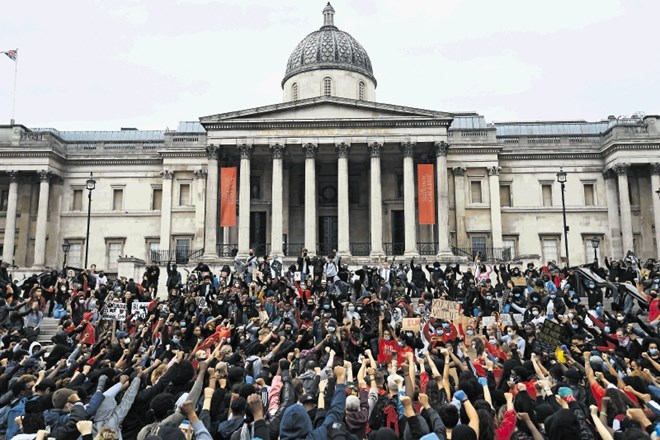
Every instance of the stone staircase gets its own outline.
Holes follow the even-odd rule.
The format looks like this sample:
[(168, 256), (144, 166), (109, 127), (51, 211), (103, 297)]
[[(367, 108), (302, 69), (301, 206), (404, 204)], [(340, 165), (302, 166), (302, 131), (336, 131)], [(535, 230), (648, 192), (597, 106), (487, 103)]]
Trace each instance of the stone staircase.
[(57, 333), (59, 320), (54, 318), (44, 317), (42, 323), (40, 327), (40, 333), (38, 337), (38, 342), (44, 347), (48, 346), (52, 344), (51, 338)]

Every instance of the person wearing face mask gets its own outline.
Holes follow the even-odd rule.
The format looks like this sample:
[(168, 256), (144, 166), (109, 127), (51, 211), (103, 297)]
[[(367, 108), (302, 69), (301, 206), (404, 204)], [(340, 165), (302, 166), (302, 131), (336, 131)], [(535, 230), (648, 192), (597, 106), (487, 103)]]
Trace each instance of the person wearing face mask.
[(389, 327), (383, 330), (382, 327), (382, 319), (379, 325), (381, 333), (381, 337), (379, 338), (378, 355), (377, 359), (378, 363), (385, 364), (389, 364), (394, 356), (398, 358), (398, 353), (400, 348), (398, 342), (394, 336), (394, 334)]
[(481, 292), (482, 304), (481, 311), (482, 315), (487, 316), (491, 315), (494, 312), (499, 312), (499, 303), (496, 299), (493, 292), (492, 288), (489, 288), (486, 282), (482, 280), (481, 287)]
[(644, 345), (646, 345), (646, 352), (642, 352), (642, 358), (639, 363), (642, 369), (646, 369), (650, 370), (653, 375), (657, 377), (660, 373), (660, 351), (658, 348), (660, 345), (660, 340), (653, 338), (646, 340)]
[(346, 307), (344, 316), (349, 319), (352, 320), (358, 320), (360, 319), (360, 315), (356, 310), (355, 304), (351, 303), (349, 303)]
[(637, 359), (641, 357), (643, 350), (636, 337), (633, 333), (627, 333), (624, 328), (618, 328), (616, 332), (616, 338), (618, 342), (618, 346), (615, 348), (615, 352), (621, 356), (625, 358)]
[(525, 321), (531, 321), (531, 323), (535, 325), (541, 323), (546, 319), (539, 305), (533, 305), (525, 314)]
[(547, 295), (544, 299), (542, 303), (542, 308), (547, 309), (549, 304), (552, 303), (553, 309), (555, 315), (563, 315), (566, 313), (567, 307), (565, 303), (563, 298), (559, 295), (557, 290), (550, 290)]
[(517, 325), (507, 326), (506, 333), (502, 338), (503, 341), (509, 344), (515, 344), (516, 347), (521, 358), (524, 356), (526, 344), (526, 340), (518, 335), (519, 331), (519, 327)]

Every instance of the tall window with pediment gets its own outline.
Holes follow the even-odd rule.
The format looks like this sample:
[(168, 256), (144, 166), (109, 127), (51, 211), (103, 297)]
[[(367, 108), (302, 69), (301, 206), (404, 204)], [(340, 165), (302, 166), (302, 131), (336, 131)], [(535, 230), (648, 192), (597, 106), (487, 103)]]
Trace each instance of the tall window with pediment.
[(332, 96), (332, 79), (329, 77), (327, 77), (323, 79), (323, 92), (324, 96)]

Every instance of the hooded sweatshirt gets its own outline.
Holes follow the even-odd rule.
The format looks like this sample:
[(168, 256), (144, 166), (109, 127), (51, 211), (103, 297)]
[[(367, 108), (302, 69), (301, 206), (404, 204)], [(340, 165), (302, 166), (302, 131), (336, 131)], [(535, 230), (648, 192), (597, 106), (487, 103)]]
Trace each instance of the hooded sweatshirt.
[(280, 440), (298, 440), (302, 439), (311, 440), (324, 440), (328, 438), (327, 431), (328, 426), (336, 422), (340, 422), (344, 418), (346, 395), (346, 388), (345, 384), (339, 384), (336, 387), (331, 406), (322, 425), (314, 429), (310, 419), (302, 405), (295, 404), (286, 409), (280, 425)]

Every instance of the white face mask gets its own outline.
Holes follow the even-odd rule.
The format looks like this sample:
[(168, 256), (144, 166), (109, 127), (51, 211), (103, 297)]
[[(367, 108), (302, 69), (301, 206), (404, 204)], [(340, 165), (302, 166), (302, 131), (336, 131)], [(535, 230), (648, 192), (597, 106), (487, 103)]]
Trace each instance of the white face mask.
[(130, 344), (131, 340), (131, 339), (127, 337), (127, 338), (124, 339), (124, 343), (126, 344)]

